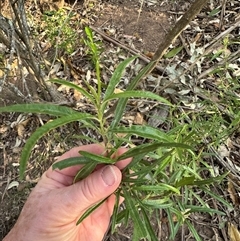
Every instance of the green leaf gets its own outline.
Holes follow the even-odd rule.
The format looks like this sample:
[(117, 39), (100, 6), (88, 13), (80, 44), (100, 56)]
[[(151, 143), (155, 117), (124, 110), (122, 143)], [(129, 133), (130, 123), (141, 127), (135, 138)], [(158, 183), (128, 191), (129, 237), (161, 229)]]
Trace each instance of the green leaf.
[(219, 13), (221, 10), (220, 8), (216, 8), (212, 10), (209, 14), (209, 16), (213, 16)]
[(23, 148), (20, 159), (20, 179), (23, 179), (24, 173), (26, 168), (27, 162), (30, 156), (30, 154), (32, 150), (36, 143), (40, 138), (51, 130), (68, 123), (76, 121), (80, 121), (82, 119), (92, 119), (96, 118), (89, 114), (82, 113), (79, 113), (75, 114), (61, 117), (47, 123), (36, 130), (29, 138), (26, 142), (25, 146)]
[(170, 163), (172, 159), (171, 156), (174, 150), (175, 149), (173, 149), (169, 151), (162, 156), (158, 159), (155, 161), (153, 161), (152, 165), (153, 167), (157, 165), (158, 165), (156, 172), (154, 174), (154, 178), (156, 178), (158, 174), (162, 172), (165, 167), (169, 164), (169, 161)]
[(135, 166), (144, 158), (145, 154), (146, 153), (141, 153), (143, 154), (140, 154), (136, 156), (134, 156), (131, 162), (123, 169), (122, 173), (125, 174), (126, 171), (130, 169), (130, 168)]
[(98, 155), (84, 151), (79, 151), (79, 153), (83, 156), (88, 158), (100, 164), (104, 163), (105, 164), (113, 164), (115, 161), (113, 159), (99, 155)]
[(159, 183), (161, 184), (151, 185), (146, 185), (138, 186), (134, 187), (135, 190), (150, 191), (156, 192), (159, 191), (171, 191), (178, 194), (179, 195), (180, 195), (180, 191), (176, 188), (170, 185), (163, 183)]
[(130, 91), (126, 91), (119, 93), (110, 95), (109, 97), (105, 99), (106, 102), (112, 99), (125, 98), (135, 97), (136, 98), (148, 98), (156, 100), (162, 103), (164, 103), (168, 105), (172, 106), (172, 105), (169, 101), (162, 97), (158, 95), (148, 91), (137, 91), (132, 90)]
[(142, 201), (142, 204), (145, 205), (149, 206), (156, 209), (165, 209), (170, 207), (174, 205), (170, 202), (169, 201), (169, 197), (164, 197), (160, 198), (160, 197), (157, 199), (147, 199)]
[(93, 37), (92, 30), (87, 26), (86, 25), (85, 29), (84, 29), (87, 36), (89, 40), (91, 40), (92, 43), (93, 41)]
[(187, 225), (190, 231), (194, 237), (196, 241), (202, 241), (202, 240), (198, 234), (198, 233), (194, 227), (190, 222), (191, 221), (186, 220), (185, 222)]
[(156, 61), (153, 61), (151, 62), (141, 70), (138, 74), (130, 83), (126, 90), (133, 90), (138, 84), (140, 80), (144, 77), (145, 77), (149, 70), (150, 69), (151, 69), (153, 65), (154, 65)]
[(181, 187), (187, 185), (193, 185), (195, 178), (194, 176), (189, 176), (191, 177), (184, 177), (175, 184), (176, 187)]
[(233, 205), (229, 203), (223, 198), (213, 192), (209, 190), (205, 187), (204, 186), (200, 186), (200, 187), (203, 191), (209, 195), (223, 204), (227, 207), (228, 207), (229, 210), (234, 210), (233, 206), (231, 206)]
[(115, 194), (116, 198), (115, 204), (114, 207), (112, 216), (111, 221), (112, 221), (111, 226), (111, 234), (113, 234), (115, 230), (117, 222), (117, 216), (119, 208), (120, 195), (121, 193), (120, 194), (120, 189), (118, 189)]
[(185, 209), (190, 209), (188, 213), (199, 212), (203, 212), (207, 213), (211, 214), (209, 213), (214, 213), (222, 215), (226, 215), (225, 213), (216, 209), (206, 208), (208, 207), (202, 207), (191, 205), (187, 205), (186, 204)]
[(104, 199), (95, 205), (94, 205), (88, 209), (87, 210), (79, 219), (76, 224), (77, 225), (78, 225), (86, 218), (94, 211), (106, 201), (108, 197)]
[(129, 221), (129, 210), (125, 209), (123, 209), (123, 210), (119, 212), (117, 216), (117, 221), (115, 222), (119, 223), (123, 223), (126, 227), (128, 225)]
[(142, 212), (145, 225), (147, 231), (151, 241), (157, 241), (159, 240), (156, 235), (153, 229), (147, 214), (145, 210), (143, 209), (142, 208)]
[(193, 185), (197, 185), (197, 186), (210, 184), (218, 182), (220, 182), (229, 174), (227, 173), (224, 174), (220, 176), (210, 178), (203, 180), (198, 180), (194, 181)]
[[(122, 118), (128, 99), (129, 98), (125, 98), (119, 100), (115, 110), (114, 117), (114, 118), (111, 124), (110, 128), (113, 129), (117, 126)], [(129, 90), (133, 90), (137, 85), (140, 80), (145, 76), (155, 63), (156, 62), (150, 62), (149, 64), (142, 69), (139, 73), (130, 83), (126, 90), (129, 91)]]
[(133, 56), (133, 57), (127, 59), (120, 63), (114, 72), (110, 80), (106, 90), (105, 92), (105, 96), (103, 100), (103, 102), (107, 101), (107, 100), (113, 93), (117, 84), (119, 83), (125, 69), (127, 65), (135, 59), (137, 58), (137, 56)]
[(97, 163), (91, 160), (92, 161), (88, 163), (83, 166), (78, 172), (74, 178), (73, 184), (74, 183), (75, 183), (82, 180), (91, 174), (96, 167), (97, 165)]
[(170, 208), (166, 208), (165, 211), (167, 214), (168, 221), (170, 230), (170, 240), (174, 240), (176, 234), (175, 231), (174, 223), (173, 218), (173, 213), (172, 213)]
[[(143, 183), (143, 182), (147, 180), (145, 179), (144, 181), (143, 179), (139, 180), (138, 178), (136, 180), (136, 178), (132, 178), (124, 177), (122, 181), (124, 183), (129, 183), (133, 184), (131, 183), (139, 184)], [(134, 176), (134, 175), (135, 174), (131, 175)], [(137, 175), (136, 173), (137, 178), (138, 176)]]
[(9, 106), (4, 107), (0, 107), (0, 112), (13, 112), (28, 113), (47, 114), (54, 116), (66, 116), (75, 114), (80, 112), (78, 112), (68, 107), (55, 105), (51, 104), (40, 104), (35, 103), (31, 104), (20, 104)]
[(177, 148), (191, 149), (191, 147), (185, 144), (180, 143), (176, 143), (172, 142), (174, 143), (155, 143), (143, 144), (141, 145), (130, 149), (119, 157), (117, 161), (125, 159), (131, 157), (135, 157), (142, 154), (146, 154), (150, 152), (154, 151), (161, 147), (174, 148), (174, 147)]
[(164, 55), (164, 58), (171, 58), (177, 55), (183, 48), (183, 46), (179, 46), (181, 47), (177, 47), (169, 51), (168, 53)]
[(173, 142), (173, 140), (165, 133), (156, 128), (150, 127), (152, 126), (137, 125), (133, 125), (129, 127), (120, 126), (122, 127), (117, 127), (113, 129), (111, 129), (109, 130), (115, 133), (126, 133), (139, 136), (144, 138), (151, 139), (159, 141)]
[(129, 211), (130, 215), (131, 219), (132, 218), (134, 225), (134, 239), (139, 241), (142, 238), (146, 237), (147, 235), (146, 229), (143, 223), (139, 217), (139, 212), (136, 206), (135, 205), (133, 198), (131, 196), (129, 191), (123, 186), (122, 187), (122, 188), (125, 199), (126, 206)]
[(61, 161), (57, 162), (52, 165), (52, 169), (54, 170), (57, 169), (61, 170), (65, 168), (77, 165), (83, 165), (89, 163), (90, 160), (91, 162), (91, 160), (85, 157), (70, 157), (72, 158), (65, 159)]
[(84, 89), (77, 85), (65, 80), (61, 79), (51, 79), (48, 81), (55, 83), (61, 84), (68, 87), (72, 88), (79, 92), (84, 96), (88, 98), (91, 102), (91, 103), (95, 103), (95, 101), (92, 95), (90, 94)]

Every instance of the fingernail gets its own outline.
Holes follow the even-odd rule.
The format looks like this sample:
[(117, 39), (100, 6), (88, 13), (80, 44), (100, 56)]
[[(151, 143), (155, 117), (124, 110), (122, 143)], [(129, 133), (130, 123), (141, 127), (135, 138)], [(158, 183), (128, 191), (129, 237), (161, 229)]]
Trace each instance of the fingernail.
[(112, 166), (108, 165), (109, 166), (105, 166), (102, 171), (102, 175), (101, 173), (102, 178), (106, 185), (111, 186), (116, 182), (117, 178), (117, 177)]

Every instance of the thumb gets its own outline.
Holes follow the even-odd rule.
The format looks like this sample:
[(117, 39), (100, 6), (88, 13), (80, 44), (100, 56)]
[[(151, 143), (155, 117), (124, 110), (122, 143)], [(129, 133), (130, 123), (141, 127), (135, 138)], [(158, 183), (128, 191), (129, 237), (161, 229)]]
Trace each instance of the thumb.
[(68, 211), (74, 211), (75, 214), (80, 213), (84, 211), (88, 208), (110, 195), (117, 189), (121, 182), (122, 174), (120, 170), (116, 166), (112, 165), (107, 165), (91, 174), (86, 178), (81, 181), (74, 184), (68, 187), (68, 194), (64, 196), (66, 200), (63, 200), (70, 210)]

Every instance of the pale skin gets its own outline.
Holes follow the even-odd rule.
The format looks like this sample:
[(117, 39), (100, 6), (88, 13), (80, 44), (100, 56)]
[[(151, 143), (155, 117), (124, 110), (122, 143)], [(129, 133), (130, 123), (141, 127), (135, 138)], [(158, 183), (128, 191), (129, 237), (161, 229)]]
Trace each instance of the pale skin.
[[(127, 159), (110, 166), (100, 166), (91, 174), (86, 178), (78, 183), (72, 184), (75, 175), (82, 166), (74, 166), (61, 170), (52, 170), (51, 166), (44, 174), (30, 195), (22, 211), (16, 224), (3, 241), (79, 241), (101, 241), (108, 228), (115, 201), (114, 191), (119, 187), (122, 177), (121, 171), (132, 159)], [(82, 150), (100, 155), (104, 155), (105, 149), (101, 144), (93, 144), (74, 148), (59, 157), (58, 161), (71, 157), (79, 156), (79, 151)], [(76, 226), (76, 223), (79, 218), (88, 208), (107, 197), (108, 198), (104, 203), (84, 220), (80, 225)], [(119, 148), (113, 157), (119, 156), (127, 150), (124, 148)]]

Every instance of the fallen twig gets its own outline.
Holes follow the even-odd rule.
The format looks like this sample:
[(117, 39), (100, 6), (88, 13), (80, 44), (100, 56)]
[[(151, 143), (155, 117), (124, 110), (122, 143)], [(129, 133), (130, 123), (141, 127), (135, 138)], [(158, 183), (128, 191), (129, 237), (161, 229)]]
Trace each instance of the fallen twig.
[[(104, 39), (124, 49), (135, 55), (138, 55), (140, 59), (144, 61), (145, 63), (149, 63), (151, 60), (143, 55), (140, 51), (134, 49), (127, 46), (115, 39), (106, 35), (106, 34), (101, 31), (93, 26), (91, 26), (89, 27), (104, 38), (102, 39)], [(164, 72), (164, 68), (163, 68), (158, 65), (154, 67), (160, 72), (162, 73)]]

